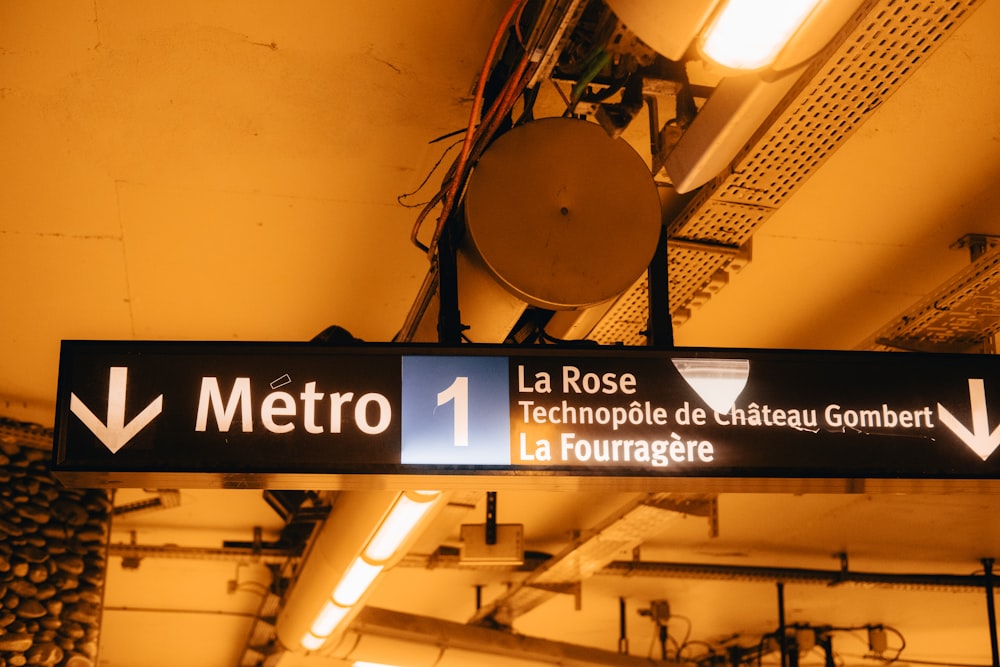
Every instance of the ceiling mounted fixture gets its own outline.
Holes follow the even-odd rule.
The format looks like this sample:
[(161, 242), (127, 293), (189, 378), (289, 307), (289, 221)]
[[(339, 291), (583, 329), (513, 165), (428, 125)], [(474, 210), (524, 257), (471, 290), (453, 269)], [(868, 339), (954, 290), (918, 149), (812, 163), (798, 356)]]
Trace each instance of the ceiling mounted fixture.
[(292, 650), (318, 651), (356, 614), (377, 579), (403, 555), (431, 514), (442, 505), (443, 494), (436, 491), (378, 492), (352, 492), (340, 495), (316, 537), (309, 556), (293, 586), (276, 623), (276, 633), (284, 646)]
[(575, 119), (546, 118), (521, 125), (500, 136), (482, 157), (471, 176), (464, 201), (469, 247), (492, 277), (518, 299), (535, 306), (552, 310), (570, 310), (588, 307), (613, 299), (629, 288), (648, 266), (659, 238), (661, 211), (656, 185), (642, 157), (624, 140), (610, 138), (599, 125)]
[(806, 69), (806, 64), (836, 36), (861, 5), (861, 0), (784, 0), (772, 2), (756, 2), (752, 0), (701, 0), (697, 2), (673, 2), (661, 0), (608, 0), (609, 5), (619, 19), (646, 44), (670, 60), (687, 61), (701, 57), (716, 67), (722, 78), (663, 161), (663, 166), (677, 193), (691, 192), (721, 173), (779, 105)]
[(676, 61), (689, 60), (699, 55), (737, 74), (767, 68), (773, 70), (768, 76), (800, 65), (821, 50), (860, 5), (860, 0), (776, 0), (765, 2), (753, 0), (608, 0), (608, 4), (617, 17), (647, 45), (666, 58)]
[[(908, 3), (901, 0), (866, 0), (846, 21), (818, 58), (811, 60), (804, 73), (777, 102), (771, 116), (727, 162), (723, 146), (712, 147), (713, 125), (744, 118), (725, 113), (726, 100), (720, 95), (722, 85), (761, 78), (753, 73), (725, 79), (710, 97), (669, 157), (673, 160), (690, 162), (668, 167), (676, 189), (683, 178), (683, 191), (695, 190), (704, 177), (709, 179), (667, 226), (670, 238), (669, 264), (671, 268), (669, 306), (677, 326), (727, 284), (728, 276), (742, 270), (750, 262), (751, 240), (757, 231), (874, 112), (909, 79), (982, 3), (973, 0)], [(613, 305), (587, 336), (602, 344), (644, 345), (645, 314), (648, 310), (647, 283), (643, 279)], [(857, 3), (851, 0), (835, 5), (840, 12)], [(737, 91), (733, 91), (731, 105), (741, 99)], [(711, 154), (721, 160), (711, 165)]]
[[(598, 124), (571, 118), (545, 118), (520, 125), (499, 136), (484, 153), (470, 177), (464, 199), (465, 235), (456, 253), (458, 297), (465, 339), (481, 344), (503, 341), (528, 305), (551, 311), (582, 311), (617, 298), (645, 272), (654, 254), (662, 225), (660, 199), (654, 179), (642, 157), (623, 139), (610, 137)], [(437, 340), (436, 321), (440, 301), (434, 298), (411, 339), (420, 342)]]
[(729, 68), (744, 70), (754, 70), (769, 66), (790, 41), (795, 33), (802, 28), (822, 0), (772, 0), (766, 3), (755, 0), (728, 0), (706, 29), (701, 46), (701, 52), (712, 61)]

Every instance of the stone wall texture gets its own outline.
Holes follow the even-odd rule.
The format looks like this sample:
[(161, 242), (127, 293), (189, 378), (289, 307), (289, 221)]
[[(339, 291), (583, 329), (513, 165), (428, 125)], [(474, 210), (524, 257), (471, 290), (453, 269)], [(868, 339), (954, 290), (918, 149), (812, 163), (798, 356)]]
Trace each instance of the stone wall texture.
[(37, 427), (0, 420), (0, 667), (31, 665), (86, 667), (96, 666), (112, 502), (105, 490), (65, 489), (49, 472), (51, 434)]

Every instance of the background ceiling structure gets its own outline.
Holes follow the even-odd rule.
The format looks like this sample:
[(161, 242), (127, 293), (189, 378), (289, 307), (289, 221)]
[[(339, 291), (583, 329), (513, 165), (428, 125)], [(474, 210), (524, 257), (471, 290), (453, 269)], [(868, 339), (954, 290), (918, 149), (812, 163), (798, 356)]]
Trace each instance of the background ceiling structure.
[[(0, 335), (0, 416), (51, 426), (61, 339), (111, 339), (306, 341), (333, 323), (368, 341), (390, 341), (399, 331), (430, 265), (408, 239), (420, 204), (433, 194), (442, 172), (431, 174), (448, 143), (433, 140), (466, 127), (475, 81), (506, 2), (241, 3), (0, 0), (0, 224), (0, 274), (6, 287)], [(826, 349), (939, 347), (974, 352), (989, 344), (999, 319), (993, 246), (973, 263), (965, 236), (1000, 234), (1000, 99), (1000, 1), (869, 4), (861, 30), (888, 14), (911, 11), (948, 17), (936, 26), (929, 17), (912, 36), (877, 38), (919, 41), (920, 29), (941, 34), (894, 87), (869, 105), (824, 159), (772, 207), (740, 245), (740, 259), (672, 308), (678, 346)], [(621, 646), (619, 612), (625, 603), (630, 654), (660, 657), (653, 603), (670, 602), (670, 652), (690, 660), (730, 646), (757, 647), (778, 624), (776, 583), (783, 580), (787, 622), (830, 629), (838, 664), (988, 664), (991, 660), (985, 596), (981, 587), (887, 582), (894, 574), (975, 575), (1000, 552), (996, 497), (971, 487), (965, 493), (888, 495), (723, 493), (703, 511), (671, 512), (612, 560), (703, 565), (654, 577), (607, 566), (513, 620), (516, 633), (615, 652)], [(257, 490), (124, 490), (117, 491), (99, 663), (105, 667), (254, 665), (265, 655), (249, 649), (287, 552), (265, 558), (252, 546), (279, 541), (287, 521)], [(445, 557), (458, 545), (460, 524), (482, 522), (484, 497), (459, 497), (372, 594), (368, 606), (466, 624), (477, 610), (529, 575), (529, 569), (456, 567)], [(505, 491), (499, 495), (498, 519), (524, 525), (525, 547), (531, 554), (557, 554), (636, 500), (632, 493)], [(898, 327), (909, 309), (937, 314), (958, 280), (969, 338), (954, 339), (910, 337)], [(742, 164), (686, 198), (663, 197), (675, 211), (726, 198), (727, 187), (774, 192)], [(600, 321), (610, 343), (634, 335), (646, 314), (623, 300)], [(868, 627), (889, 627), (887, 650), (872, 658)], [(625, 135), (648, 161), (648, 138), (641, 119)], [(341, 665), (333, 659), (284, 655), (284, 666)], [(887, 575), (864, 586), (833, 578), (848, 571)], [(539, 109), (559, 106), (556, 89), (546, 81)], [(688, 270), (684, 255), (669, 265), (675, 277)], [(821, 664), (823, 652), (810, 649), (800, 659)], [(683, 216), (668, 217), (668, 229), (683, 230)], [(802, 570), (830, 575), (805, 582)]]

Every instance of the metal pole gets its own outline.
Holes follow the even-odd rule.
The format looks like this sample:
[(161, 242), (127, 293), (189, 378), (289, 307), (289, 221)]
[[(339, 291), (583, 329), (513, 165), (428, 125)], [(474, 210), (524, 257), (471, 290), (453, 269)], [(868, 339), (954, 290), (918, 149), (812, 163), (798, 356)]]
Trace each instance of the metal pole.
[(647, 271), (648, 295), (648, 314), (649, 320), (646, 334), (648, 346), (662, 349), (673, 349), (674, 343), (669, 298), (668, 253), (667, 231), (665, 225), (661, 229), (657, 247)]
[(486, 509), (485, 542), (488, 545), (496, 545), (497, 541), (497, 493), (494, 491), (487, 491)]
[(991, 558), (983, 558), (982, 562), (984, 566), (985, 580), (985, 588), (987, 603), (987, 608), (991, 645), (993, 667), (1000, 667), (1000, 649), (998, 649), (998, 643), (997, 624), (993, 584), (993, 566), (994, 560)]
[(620, 634), (618, 644), (618, 653), (622, 655), (627, 655), (629, 651), (626, 627), (626, 605), (625, 598), (621, 597), (619, 599), (619, 608)]
[(439, 278), (438, 341), (443, 344), (456, 346), (462, 343), (462, 327), (459, 307), (457, 265), (457, 245), (455, 236), (456, 220), (450, 219), (445, 222), (445, 228), (439, 240), (436, 255)]
[(788, 657), (787, 653), (785, 631), (786, 633), (785, 620), (784, 597), (784, 585), (782, 581), (777, 583), (779, 625), (778, 632), (778, 638), (780, 653), (780, 663), (782, 667), (788, 667)]

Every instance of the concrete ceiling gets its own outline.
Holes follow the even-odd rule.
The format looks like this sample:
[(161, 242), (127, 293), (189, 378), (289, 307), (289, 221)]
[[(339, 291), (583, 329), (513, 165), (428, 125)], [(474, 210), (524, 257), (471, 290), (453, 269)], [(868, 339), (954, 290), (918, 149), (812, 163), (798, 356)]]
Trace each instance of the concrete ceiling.
[[(397, 333), (428, 269), (427, 258), (408, 241), (417, 210), (399, 204), (424, 201), (436, 186), (420, 187), (445, 147), (431, 140), (466, 126), (474, 82), (506, 2), (266, 2), (0, 1), (0, 279), (6, 287), (0, 329), (0, 416), (52, 426), (60, 339), (113, 339), (305, 341), (333, 323), (368, 341), (389, 341)], [(979, 0), (968, 17), (753, 236), (753, 261), (673, 332), (679, 346), (854, 350), (885, 324), (970, 264), (969, 251), (950, 247), (967, 233), (1000, 234), (1000, 0)], [(641, 547), (642, 560), (837, 570), (844, 552), (854, 572), (971, 574), (1000, 552), (996, 497), (971, 490), (950, 495), (721, 494), (716, 537), (700, 516), (674, 520)], [(145, 558), (136, 570), (112, 558), (108, 575), (99, 664), (105, 667), (238, 666), (270, 573), (254, 561)], [(631, 654), (658, 656), (653, 623), (635, 612), (665, 598), (675, 615), (670, 634), (712, 644), (752, 644), (777, 626), (775, 582), (599, 575), (584, 581), (580, 596), (557, 595), (513, 624), (520, 633), (616, 651), (620, 599), (627, 600)], [(792, 585), (785, 590), (789, 621), (849, 628), (884, 623), (906, 637), (901, 662), (987, 664), (991, 658), (983, 593)], [(224, 540), (274, 539), (284, 524), (258, 491), (182, 490), (178, 506), (116, 518), (112, 541), (218, 548)], [(487, 602), (524, 574), (503, 570), (429, 569), (411, 564), (391, 570), (368, 604), (464, 623), (474, 615), (477, 586)], [(509, 491), (499, 495), (499, 521), (524, 524), (527, 549), (553, 554), (630, 500), (630, 494)], [(835, 647), (844, 664), (871, 664), (864, 630), (838, 634)], [(420, 549), (457, 544), (459, 523), (482, 520), (479, 499)], [(115, 504), (149, 497), (149, 491), (122, 489)]]

